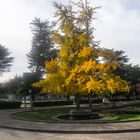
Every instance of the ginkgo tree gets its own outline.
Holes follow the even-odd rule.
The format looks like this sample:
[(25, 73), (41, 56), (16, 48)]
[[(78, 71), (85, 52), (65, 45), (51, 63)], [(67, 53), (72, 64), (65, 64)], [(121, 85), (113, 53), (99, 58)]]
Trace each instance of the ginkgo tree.
[[(41, 88), (43, 93), (54, 93), (58, 95), (66, 95), (70, 94), (71, 95), (75, 95), (76, 99), (76, 109), (80, 109), (80, 102), (79, 104), (80, 96), (87, 95), (92, 93), (101, 95), (108, 92), (113, 94), (116, 92), (125, 92), (129, 91), (129, 86), (127, 82), (112, 72), (119, 67), (119, 62), (115, 61), (110, 62), (104, 61), (99, 59), (100, 55), (97, 48), (98, 44), (94, 40), (94, 28), (92, 27), (95, 13), (98, 7), (93, 8), (89, 6), (89, 4), (87, 0), (84, 1), (80, 0), (78, 3), (70, 2), (68, 6), (65, 6), (61, 4), (54, 3), (55, 9), (56, 7), (56, 12), (55, 16), (58, 18), (57, 23), (57, 27), (60, 27), (56, 30), (52, 31), (52, 38), (54, 42), (58, 45), (59, 49), (58, 57), (56, 59), (46, 62), (46, 66), (47, 74), (45, 79), (37, 83), (33, 84), (33, 86)], [(73, 10), (73, 7), (76, 7), (76, 11)]]

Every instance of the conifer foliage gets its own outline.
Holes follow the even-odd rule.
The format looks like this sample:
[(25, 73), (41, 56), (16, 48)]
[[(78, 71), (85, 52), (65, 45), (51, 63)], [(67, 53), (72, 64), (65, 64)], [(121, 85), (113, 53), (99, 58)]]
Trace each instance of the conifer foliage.
[(0, 44), (0, 75), (1, 75), (5, 72), (9, 72), (11, 66), (14, 59), (14, 58), (9, 55), (11, 54), (8, 49), (8, 48), (5, 47)]
[(56, 49), (55, 49), (51, 39), (50, 34), (51, 27), (48, 21), (42, 21), (38, 18), (36, 18), (32, 21), (31, 25), (32, 33), (33, 33), (32, 46), (31, 50), (27, 55), (27, 56), (29, 63), (29, 67), (33, 72), (37, 72), (40, 73), (44, 72), (45, 66), (45, 61), (50, 61), (53, 57), (53, 60), (56, 56)]

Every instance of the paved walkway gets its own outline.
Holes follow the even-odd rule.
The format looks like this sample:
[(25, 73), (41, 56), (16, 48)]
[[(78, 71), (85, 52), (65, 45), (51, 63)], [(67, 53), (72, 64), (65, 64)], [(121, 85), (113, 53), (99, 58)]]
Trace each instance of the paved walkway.
[(4, 129), (0, 129), (0, 140), (139, 140), (140, 138), (140, 133), (131, 133), (115, 134), (58, 134), (52, 133), (54, 134), (46, 133), (29, 132), (20, 131), (16, 131)]
[(96, 123), (89, 124), (85, 124), (63, 123), (55, 123), (37, 122), (33, 122), (18, 120), (14, 119), (9, 117), (11, 114), (23, 110), (0, 110), (0, 126), (1, 128), (5, 128), (21, 130), (35, 131), (42, 132), (59, 133), (79, 133), (83, 134), (96, 133), (109, 133), (132, 132), (140, 132), (140, 121), (136, 122), (117, 123), (112, 123), (94, 124)]

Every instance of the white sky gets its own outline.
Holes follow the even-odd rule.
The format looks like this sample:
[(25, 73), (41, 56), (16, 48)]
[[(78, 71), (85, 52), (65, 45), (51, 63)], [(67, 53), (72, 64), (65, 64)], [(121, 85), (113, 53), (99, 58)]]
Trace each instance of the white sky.
[[(8, 48), (12, 52), (11, 56), (15, 57), (13, 65), (11, 69), (11, 72), (3, 74), (3, 77), (0, 78), (0, 81), (4, 81), (10, 78), (13, 78), (16, 74), (20, 75), (24, 72), (30, 71), (27, 69), (28, 64), (26, 55), (29, 51), (31, 47), (31, 43), (32, 35), (30, 29), (30, 24), (32, 20), (36, 17), (43, 19), (48, 19), (52, 20), (53, 18), (54, 9), (52, 5), (53, 0), (0, 0), (0, 43)], [(89, 0), (93, 6), (102, 6), (102, 7), (95, 16), (99, 19), (96, 20), (94, 25), (96, 29), (95, 34), (95, 39), (101, 41), (101, 47), (114, 48), (118, 50), (124, 50), (129, 57), (132, 63), (136, 64), (140, 64), (140, 37), (140, 0)], [(56, 2), (61, 3), (67, 3), (69, 0), (55, 0)]]

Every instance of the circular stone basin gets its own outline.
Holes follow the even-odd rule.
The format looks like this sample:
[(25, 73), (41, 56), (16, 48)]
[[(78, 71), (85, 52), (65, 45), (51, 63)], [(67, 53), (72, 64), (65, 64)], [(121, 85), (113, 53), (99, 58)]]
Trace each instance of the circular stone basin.
[(97, 119), (101, 118), (101, 115), (97, 114), (93, 114), (90, 110), (72, 110), (71, 109), (70, 114), (65, 114), (57, 116), (57, 119), (68, 120), (86, 120)]
[(75, 118), (79, 119), (83, 119), (88, 118), (86, 119), (90, 118), (90, 117), (92, 114), (90, 110), (89, 110), (75, 109), (77, 110), (72, 110), (70, 111), (70, 115), (71, 119), (75, 119)]

